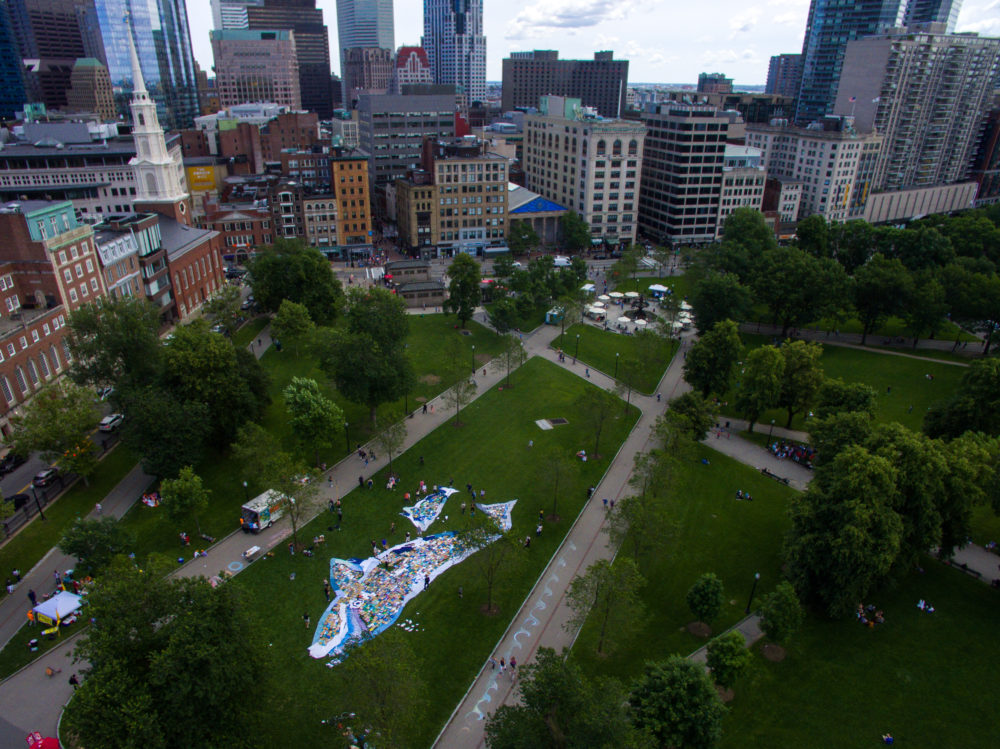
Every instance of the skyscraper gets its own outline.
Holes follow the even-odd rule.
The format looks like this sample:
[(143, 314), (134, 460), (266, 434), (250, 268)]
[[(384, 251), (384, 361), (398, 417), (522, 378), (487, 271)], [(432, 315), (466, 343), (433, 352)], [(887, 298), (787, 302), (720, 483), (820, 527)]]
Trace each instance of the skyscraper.
[(342, 100), (350, 106), (350, 97), (347, 92), (358, 87), (351, 82), (345, 72), (345, 50), (356, 48), (377, 48), (389, 50), (395, 49), (394, 34), (393, 0), (337, 0), (338, 44), (338, 55), (345, 94)]
[(603, 117), (618, 117), (625, 110), (628, 85), (628, 60), (614, 60), (612, 51), (596, 51), (593, 60), (560, 60), (556, 50), (533, 50), (513, 53), (502, 61), (502, 109), (507, 112), (519, 107), (538, 107), (540, 96), (555, 95), (579, 98), (584, 106), (594, 107)]
[(130, 36), (134, 38), (137, 56), (148, 95), (156, 104), (160, 120), (167, 129), (189, 128), (199, 113), (196, 73), (190, 39), (185, 0), (160, 0), (154, 5), (146, 0), (95, 0), (96, 19), (103, 45), (103, 54), (121, 112), (133, 87), (133, 78), (130, 50)]
[(216, 90), (222, 107), (226, 107), (251, 102), (271, 102), (296, 110), (302, 109), (294, 32), (290, 30), (257, 31), (246, 29), (224, 29), (210, 31), (216, 74)]
[(19, 110), (25, 102), (25, 92), (21, 72), (20, 58), (9, 17), (4, 8), (0, 7), (0, 118), (12, 118), (15, 112)]
[(421, 44), (427, 52), (435, 84), (455, 84), (464, 96), (467, 104), (485, 99), (486, 91), (486, 39), (483, 33), (483, 0), (424, 0), (424, 33)]
[(263, 0), (211, 0), (213, 19), (213, 30), (248, 29), (248, 14), (246, 9), (250, 6), (259, 7), (263, 5)]
[(953, 33), (961, 7), (961, 0), (909, 0), (906, 6), (904, 17), (904, 22), (907, 27), (920, 23), (945, 23), (947, 33)]
[(769, 66), (765, 89), (765, 93), (792, 97), (797, 98), (801, 81), (802, 69), (802, 55), (798, 53), (793, 54), (787, 53), (771, 56)]
[(322, 119), (328, 119), (333, 115), (328, 27), (323, 23), (323, 10), (316, 8), (316, 0), (265, 0), (263, 6), (247, 8), (249, 29), (258, 30), (277, 30), (290, 29), (294, 31), (302, 105), (303, 109), (316, 113)]
[(802, 50), (803, 69), (795, 120), (803, 125), (813, 122), (832, 112), (847, 44), (856, 39), (881, 33), (902, 23), (904, 7), (901, 0), (811, 0)]

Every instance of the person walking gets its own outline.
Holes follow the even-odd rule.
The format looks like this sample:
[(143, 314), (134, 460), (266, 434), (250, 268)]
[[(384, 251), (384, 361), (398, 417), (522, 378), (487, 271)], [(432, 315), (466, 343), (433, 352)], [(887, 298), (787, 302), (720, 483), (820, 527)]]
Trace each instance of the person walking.
[(305, 628), (308, 629), (310, 625), (310, 615), (308, 611), (306, 611), (303, 615), (303, 619), (305, 624)]
[(516, 659), (513, 654), (510, 660), (511, 678), (512, 681), (516, 679), (516, 672), (517, 664)]
[(331, 599), (331, 587), (328, 579), (324, 579), (323, 584), (325, 597), (327, 602), (329, 603)]
[(32, 589), (28, 589), (27, 596), (29, 599), (32, 607), (35, 607), (37, 604), (37, 597), (35, 591)]
[(506, 670), (506, 664), (505, 659), (501, 656), (500, 663), (500, 673), (503, 674)]

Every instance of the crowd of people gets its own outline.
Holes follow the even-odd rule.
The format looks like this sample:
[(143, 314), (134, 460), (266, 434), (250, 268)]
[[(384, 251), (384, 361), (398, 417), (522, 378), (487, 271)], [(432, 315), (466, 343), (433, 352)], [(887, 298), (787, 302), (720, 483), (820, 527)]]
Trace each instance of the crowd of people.
[(807, 445), (776, 441), (769, 446), (770, 451), (777, 459), (790, 459), (810, 469), (813, 467), (812, 463), (817, 449)]

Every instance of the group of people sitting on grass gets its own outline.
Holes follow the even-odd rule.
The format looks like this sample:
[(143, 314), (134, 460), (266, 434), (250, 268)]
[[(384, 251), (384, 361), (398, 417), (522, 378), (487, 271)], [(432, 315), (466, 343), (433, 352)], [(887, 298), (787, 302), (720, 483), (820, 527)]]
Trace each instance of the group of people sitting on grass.
[(738, 489), (736, 492), (736, 499), (739, 500), (754, 501), (751, 495), (749, 492)]
[(770, 452), (779, 459), (790, 459), (808, 468), (812, 469), (812, 462), (816, 453), (816, 449), (807, 445), (790, 443), (775, 441), (769, 447)]
[(884, 615), (882, 610), (876, 608), (874, 604), (864, 605), (860, 602), (857, 607), (857, 620), (862, 624), (872, 629), (877, 624), (882, 624), (885, 620)]

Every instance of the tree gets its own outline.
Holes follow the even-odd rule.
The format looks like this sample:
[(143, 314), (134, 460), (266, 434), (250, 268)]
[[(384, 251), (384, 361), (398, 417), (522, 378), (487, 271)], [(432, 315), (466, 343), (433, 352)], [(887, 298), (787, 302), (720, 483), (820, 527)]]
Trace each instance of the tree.
[(114, 386), (119, 389), (132, 384), (146, 384), (156, 376), (159, 370), (161, 347), (158, 332), (161, 324), (158, 311), (153, 304), (143, 298), (130, 297), (104, 298), (98, 303), (84, 305), (71, 313), (68, 320), (69, 332), (67, 340), (72, 356), (70, 376), (77, 384), (97, 387)]
[(514, 256), (520, 256), (533, 250), (539, 246), (540, 242), (539, 236), (529, 221), (519, 220), (512, 220), (510, 224), (507, 235), (507, 244)]
[(559, 520), (558, 509), (558, 502), (560, 495), (560, 483), (565, 484), (574, 467), (572, 463), (567, 459), (567, 455), (564, 449), (557, 447), (552, 447), (546, 453), (544, 462), (539, 472), (539, 486), (552, 489), (552, 510), (549, 517), (554, 522)]
[(581, 290), (577, 290), (563, 295), (557, 302), (564, 312), (560, 321), (561, 330), (559, 335), (564, 336), (567, 325), (572, 325), (581, 321), (582, 316), (585, 305)]
[(855, 271), (851, 287), (852, 301), (863, 327), (861, 344), (865, 345), (867, 336), (889, 316), (902, 310), (906, 299), (913, 295), (913, 281), (905, 266), (897, 259), (888, 259), (877, 253), (866, 263)]
[(873, 417), (868, 413), (856, 411), (842, 411), (812, 420), (810, 427), (811, 441), (817, 452), (813, 462), (818, 466), (831, 462), (843, 449), (851, 445), (865, 444), (873, 427)]
[(796, 226), (796, 236), (799, 248), (815, 257), (822, 258), (830, 257), (830, 244), (829, 228), (825, 218), (822, 214), (813, 214), (800, 221)]
[(706, 397), (713, 393), (723, 395), (730, 389), (737, 364), (742, 355), (743, 348), (736, 324), (729, 319), (718, 323), (694, 344), (689, 351), (683, 368), (685, 380)]
[(774, 231), (765, 221), (762, 213), (752, 208), (743, 207), (736, 209), (725, 218), (722, 235), (725, 240), (735, 242), (746, 248), (752, 257), (757, 256), (764, 252), (775, 248), (777, 243)]
[(674, 254), (668, 247), (656, 246), (653, 250), (651, 255), (653, 259), (657, 264), (658, 272), (657, 274), (659, 278), (663, 278), (663, 268), (671, 264), (674, 258)]
[(581, 421), (586, 427), (594, 432), (595, 438), (594, 450), (592, 459), (597, 460), (601, 457), (599, 451), (600, 438), (604, 427), (610, 417), (612, 418), (618, 400), (613, 394), (600, 388), (586, 388), (579, 402), (579, 410)]
[(479, 286), (482, 275), (479, 263), (471, 256), (465, 253), (459, 253), (452, 262), (447, 271), (449, 278), (449, 296), (445, 303), (445, 309), (457, 315), (462, 328), (465, 328), (481, 298)]
[(185, 466), (180, 470), (176, 479), (163, 479), (160, 490), (163, 504), (170, 519), (176, 523), (189, 514), (193, 516), (199, 533), (201, 533), (200, 523), (197, 516), (208, 507), (211, 492), (203, 486), (201, 477), (196, 474), (192, 466)]
[(258, 630), (239, 586), (223, 585), (213, 589), (204, 578), (164, 578), (165, 568), (153, 564), (140, 571), (130, 560), (118, 556), (104, 576), (98, 578), (90, 595), (87, 615), (97, 622), (82, 635), (75, 651), (76, 658), (89, 663), (83, 670), (86, 675), (64, 714), (64, 724), (82, 745), (129, 747), (253, 746), (259, 735), (259, 705), (264, 696), (265, 637)]
[(571, 251), (579, 251), (590, 248), (591, 243), (591, 235), (590, 228), (581, 216), (571, 209), (560, 217), (559, 222), (563, 245)]
[(914, 338), (913, 344), (914, 350), (920, 338), (925, 335), (934, 335), (941, 327), (948, 309), (944, 288), (938, 280), (928, 274), (918, 274), (914, 279), (911, 293), (903, 302), (902, 315), (907, 328)]
[(669, 525), (669, 520), (663, 508), (661, 499), (652, 493), (644, 495), (631, 495), (619, 499), (608, 515), (604, 530), (608, 534), (610, 547), (617, 548), (624, 547), (628, 549), (637, 568), (641, 570), (651, 557), (666, 541), (665, 530)]
[(782, 326), (781, 337), (786, 336), (790, 328), (813, 322), (834, 311), (841, 304), (847, 289), (847, 277), (842, 267), (829, 258), (816, 258), (797, 248), (791, 247), (780, 247), (763, 253), (754, 263), (751, 284), (757, 302), (767, 304), (774, 321)]
[(624, 411), (627, 415), (630, 404), (631, 393), (646, 373), (650, 366), (650, 361), (633, 354), (621, 358), (617, 384), (615, 389), (618, 396), (625, 401)]
[(946, 298), (951, 308), (953, 320), (972, 330), (980, 332), (984, 340), (983, 355), (988, 356), (992, 342), (1000, 328), (1000, 277), (992, 266), (984, 268), (968, 259), (960, 257), (959, 262), (950, 264), (940, 271), (939, 279), (945, 289)]
[(470, 558), (470, 566), (479, 572), (486, 587), (487, 600), (482, 609), (484, 613), (491, 616), (500, 611), (494, 602), (494, 593), (506, 582), (512, 578), (515, 572), (523, 562), (524, 549), (514, 531), (503, 531), (494, 519), (485, 513), (478, 513), (469, 519), (469, 525), (462, 535), (463, 546), (474, 552)]
[(338, 433), (344, 422), (344, 413), (336, 403), (322, 394), (316, 381), (307, 378), (293, 377), (291, 383), (284, 389), (284, 397), (289, 416), (289, 422), (296, 439), (304, 446), (313, 448), (315, 466), (319, 465), (320, 449), (332, 447), (334, 438)]
[(575, 614), (565, 625), (568, 632), (578, 629), (592, 616), (598, 629), (597, 653), (603, 653), (605, 643), (623, 637), (641, 620), (644, 608), (639, 593), (645, 582), (632, 559), (622, 558), (612, 562), (602, 559), (590, 564), (583, 575), (574, 578), (567, 593), (567, 604)]
[(809, 409), (815, 401), (816, 396), (825, 379), (820, 361), (822, 354), (822, 346), (816, 342), (796, 341), (786, 342), (781, 349), (784, 360), (784, 367), (782, 375), (782, 386), (777, 405), (787, 410), (788, 414), (786, 428), (790, 428), (794, 415)]
[(698, 621), (710, 624), (718, 615), (724, 602), (724, 589), (722, 581), (713, 573), (709, 572), (701, 575), (690, 588), (686, 596), (687, 605)]
[(702, 334), (710, 329), (717, 323), (724, 320), (744, 320), (752, 308), (752, 300), (750, 289), (740, 283), (739, 278), (734, 274), (711, 271), (696, 284), (692, 293), (691, 302), (698, 332)]
[(867, 384), (856, 382), (847, 383), (837, 377), (836, 379), (825, 379), (817, 392), (815, 412), (816, 418), (822, 419), (837, 413), (850, 412), (858, 412), (874, 417), (877, 404), (877, 394), (873, 388)]
[(210, 430), (210, 413), (208, 407), (200, 401), (178, 399), (170, 393), (155, 387), (132, 388), (120, 396), (125, 419), (121, 428), (121, 438), (124, 445), (140, 456), (143, 470), (161, 478), (175, 477), (183, 466), (196, 464), (202, 459)]
[(293, 345), (295, 355), (298, 357), (301, 343), (307, 340), (315, 328), (306, 306), (286, 299), (282, 301), (278, 310), (271, 322), (271, 333), (272, 339), (287, 341)]
[(318, 249), (307, 246), (302, 240), (279, 238), (272, 246), (258, 248), (256, 257), (248, 264), (255, 301), (262, 309), (269, 312), (277, 312), (283, 301), (288, 300), (305, 306), (313, 322), (319, 325), (327, 325), (333, 322), (339, 312), (343, 295), (342, 288), (327, 259)]
[(269, 467), (275, 473), (265, 477), (268, 484), (280, 494), (289, 498), (285, 510), (291, 525), (294, 548), (301, 548), (298, 541), (297, 533), (301, 526), (310, 520), (322, 503), (321, 486), (316, 473), (309, 470), (286, 453), (279, 453)]
[(368, 288), (355, 287), (348, 292), (347, 299), (346, 315), (349, 331), (354, 334), (368, 334), (373, 338), (380, 349), (387, 351), (402, 348), (409, 333), (409, 318), (404, 300), (385, 289), (376, 287)]
[(829, 244), (831, 255), (845, 270), (849, 274), (853, 273), (855, 269), (867, 262), (875, 245), (874, 227), (862, 220), (853, 220), (842, 224), (834, 223), (828, 224)]
[(58, 382), (46, 386), (37, 392), (31, 400), (22, 407), (22, 413), (10, 419), (15, 429), (10, 441), (14, 452), (26, 456), (38, 450), (45, 461), (52, 462), (57, 460), (63, 463), (64, 469), (78, 473), (84, 480), (85, 485), (89, 485), (89, 477), (97, 467), (93, 444), (88, 436), (99, 418), (93, 395), (89, 390), (69, 382)]
[(676, 655), (663, 661), (646, 663), (642, 674), (633, 687), (629, 700), (633, 711), (635, 724), (654, 738), (660, 747), (683, 747), (687, 749), (710, 749), (718, 740), (721, 734), (721, 723), (726, 711), (707, 673), (701, 665)]
[[(500, 284), (506, 285), (506, 281), (512, 276), (515, 270), (513, 255), (510, 253), (502, 253), (494, 258), (493, 263), (493, 275)], [(510, 242), (510, 238), (508, 236), (508, 246)]]
[(492, 309), (488, 313), (488, 318), (490, 326), (494, 328), (498, 335), (504, 335), (516, 327), (520, 318), (517, 306), (516, 300), (511, 298), (505, 298), (499, 300), (492, 305)]
[(520, 698), (515, 704), (500, 705), (486, 720), (486, 745), (491, 749), (565, 749), (572, 747), (647, 747), (631, 728), (625, 707), (626, 693), (618, 681), (587, 678), (576, 663), (568, 659), (566, 650), (560, 655), (550, 648), (541, 647), (533, 662), (520, 666), (519, 686)]
[(667, 431), (675, 430), (678, 436), (693, 442), (700, 441), (706, 438), (709, 430), (715, 422), (715, 411), (712, 404), (705, 398), (695, 391), (689, 391), (671, 401), (668, 410), (658, 421), (654, 431), (663, 443), (670, 442), (675, 443), (676, 439), (667, 437)]
[(475, 382), (465, 379), (461, 379), (443, 394), (443, 398), (445, 405), (449, 408), (454, 408), (456, 412), (454, 426), (459, 427), (463, 425), (459, 418), (461, 410), (476, 397), (477, 389)]
[(750, 663), (751, 657), (743, 636), (739, 631), (731, 630), (714, 638), (707, 646), (707, 655), (706, 662), (715, 682), (724, 688), (731, 689), (741, 674), (746, 670)]
[(771, 593), (764, 597), (759, 610), (761, 628), (770, 641), (779, 643), (785, 641), (800, 627), (804, 617), (803, 610), (793, 586), (787, 581), (782, 581)]
[(81, 577), (92, 576), (104, 570), (115, 556), (126, 553), (134, 543), (134, 539), (116, 519), (107, 517), (91, 520), (78, 517), (64, 534), (58, 545), (62, 552), (76, 558), (75, 572)]
[(968, 431), (981, 432), (991, 435), (1000, 435), (1000, 358), (992, 358), (973, 361), (963, 374), (958, 386), (950, 399), (931, 407), (924, 419), (924, 431), (932, 437), (954, 438)]
[(510, 373), (523, 365), (527, 359), (527, 353), (519, 337), (511, 334), (505, 334), (502, 340), (502, 348), (499, 355), (493, 359), (490, 366), (494, 371), (504, 374), (505, 378), (504, 388), (510, 388)]
[(618, 281), (627, 278), (633, 281), (639, 268), (639, 263), (641, 256), (641, 250), (635, 245), (631, 245), (622, 255), (620, 259), (614, 264), (609, 274)]
[(375, 441), (381, 451), (387, 455), (389, 460), (388, 471), (392, 474), (392, 465), (393, 457), (399, 453), (405, 443), (407, 435), (407, 429), (405, 421), (401, 419), (396, 421), (392, 421), (379, 432), (375, 437)]
[(256, 494), (271, 487), (269, 483), (271, 477), (281, 477), (286, 469), (287, 453), (283, 452), (280, 442), (268, 431), (255, 422), (247, 422), (239, 429), (236, 441), (231, 446), (232, 456), (242, 470), (244, 477), (254, 481)]
[(358, 723), (370, 726), (379, 746), (397, 747), (408, 745), (408, 739), (412, 730), (413, 716), (423, 710), (427, 700), (427, 686), (422, 675), (422, 664), (409, 642), (397, 628), (393, 627), (385, 632), (351, 649), (342, 667), (346, 684), (345, 693), (350, 695), (350, 707), (357, 715)]
[(746, 356), (735, 399), (736, 410), (749, 421), (749, 431), (753, 433), (753, 428), (762, 413), (777, 404), (782, 390), (783, 376), (785, 364), (784, 357), (781, 350), (773, 346), (764, 346), (751, 350)]
[(242, 318), (242, 295), (239, 287), (225, 283), (203, 304), (203, 311), (223, 327), (226, 334), (231, 337), (236, 331)]

